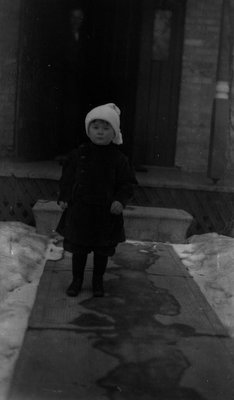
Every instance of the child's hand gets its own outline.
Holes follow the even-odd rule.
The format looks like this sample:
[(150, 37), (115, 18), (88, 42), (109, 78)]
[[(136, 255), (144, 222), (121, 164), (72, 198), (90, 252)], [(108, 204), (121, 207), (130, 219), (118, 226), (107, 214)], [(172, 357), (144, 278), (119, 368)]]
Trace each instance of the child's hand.
[(62, 210), (64, 210), (68, 207), (68, 203), (67, 202), (59, 201), (58, 204)]
[(111, 206), (111, 210), (110, 210), (112, 214), (118, 215), (122, 213), (123, 209), (123, 205), (118, 201), (114, 201)]

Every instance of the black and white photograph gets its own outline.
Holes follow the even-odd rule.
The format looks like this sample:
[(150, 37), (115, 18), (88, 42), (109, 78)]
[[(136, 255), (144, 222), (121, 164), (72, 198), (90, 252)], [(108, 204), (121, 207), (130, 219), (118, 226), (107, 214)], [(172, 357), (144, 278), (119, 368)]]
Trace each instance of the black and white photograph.
[(0, 400), (234, 400), (234, 0), (0, 0)]

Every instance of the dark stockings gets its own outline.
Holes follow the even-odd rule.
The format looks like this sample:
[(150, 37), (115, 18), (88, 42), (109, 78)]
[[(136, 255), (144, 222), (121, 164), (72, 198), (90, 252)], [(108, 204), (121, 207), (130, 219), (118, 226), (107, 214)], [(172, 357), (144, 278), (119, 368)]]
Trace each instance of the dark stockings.
[(84, 276), (84, 272), (87, 259), (87, 254), (83, 253), (75, 252), (72, 256), (72, 270), (73, 280), (67, 290), (67, 295), (73, 297), (77, 296), (80, 291), (81, 290)]
[(94, 258), (93, 277), (92, 283), (93, 285), (93, 293), (95, 297), (103, 297), (104, 295), (103, 280), (103, 276), (105, 272), (108, 260), (108, 256), (101, 255), (94, 252)]
[[(84, 277), (84, 272), (87, 260), (87, 254), (78, 252), (74, 252), (72, 256), (72, 272), (73, 278), (72, 282), (66, 291), (67, 295), (73, 297), (77, 296), (81, 289)], [(103, 276), (105, 272), (108, 260), (108, 256), (101, 255), (94, 252), (94, 258), (93, 277), (92, 281), (93, 289), (93, 293), (95, 297), (100, 297), (104, 296), (103, 280)]]
[(94, 252), (94, 275), (101, 276), (103, 276), (105, 272), (108, 260), (108, 256), (101, 255)]
[(74, 252), (72, 256), (72, 268), (73, 280), (81, 280), (83, 283), (84, 272), (87, 260), (87, 254), (85, 253)]

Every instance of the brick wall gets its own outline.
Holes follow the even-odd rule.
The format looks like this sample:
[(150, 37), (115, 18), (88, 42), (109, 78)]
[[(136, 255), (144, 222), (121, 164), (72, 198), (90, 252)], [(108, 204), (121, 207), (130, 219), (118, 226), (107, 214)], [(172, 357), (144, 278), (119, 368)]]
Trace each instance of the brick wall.
[(15, 112), (16, 96), (17, 58), (19, 34), (19, 24), (20, 4), (20, 0), (0, 0), (0, 156), (11, 154), (13, 150), (14, 136)]
[(220, 20), (222, 0), (188, 0), (187, 2), (184, 45), (182, 75), (178, 127), (176, 161), (176, 165), (181, 166), (182, 168), (194, 171), (207, 171), (209, 141), (210, 135), (210, 121), (213, 99), (215, 91), (217, 60), (218, 52)]

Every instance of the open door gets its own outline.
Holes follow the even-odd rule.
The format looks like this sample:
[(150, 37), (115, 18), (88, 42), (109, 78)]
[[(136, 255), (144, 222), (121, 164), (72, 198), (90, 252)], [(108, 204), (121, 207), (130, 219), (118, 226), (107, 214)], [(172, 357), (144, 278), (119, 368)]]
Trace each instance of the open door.
[(123, 137), (123, 143), (122, 150), (132, 159), (134, 132), (134, 124), (136, 97), (137, 77), (138, 71), (139, 51), (141, 12), (141, 4), (145, 0), (89, 0), (88, 6), (89, 24), (92, 37), (95, 44), (95, 59), (96, 59), (94, 75), (94, 89), (91, 101), (92, 105), (103, 104), (107, 102), (113, 102), (117, 104), (121, 110), (121, 126)]
[[(52, 158), (59, 154), (63, 154), (65, 146), (61, 146), (62, 141), (69, 140), (69, 133), (61, 129), (61, 120), (63, 97), (60, 66), (62, 55), (62, 44), (66, 33), (69, 4), (69, 0), (22, 0), (22, 9), (19, 72), (18, 83), (17, 116), (16, 139), (16, 150), (18, 157), (35, 160)], [(83, 4), (85, 11), (85, 22), (92, 48), (90, 58), (92, 62), (87, 65), (89, 85), (89, 97), (86, 102), (89, 108), (109, 102), (114, 102), (121, 108), (121, 123), (124, 140), (123, 150), (131, 157), (134, 132), (133, 128), (134, 124), (135, 102), (137, 78), (139, 49), (141, 10), (140, 5), (143, 0), (84, 0)]]
[(177, 130), (177, 120), (179, 100), (181, 66), (183, 39), (183, 33), (185, 9), (185, 0), (149, 0), (146, 2), (142, 2), (142, 19), (140, 60), (138, 80), (138, 90), (136, 108), (135, 131), (135, 140), (134, 151), (136, 164), (141, 164), (163, 166), (173, 166), (174, 162)]
[(18, 157), (28, 159), (45, 159), (52, 155), (56, 141), (57, 119), (59, 111), (58, 107), (59, 101), (59, 89), (56, 79), (56, 75), (51, 60), (58, 44), (53, 32), (59, 32), (60, 21), (63, 14), (61, 1), (53, 0), (22, 0), (22, 7), (19, 64), (17, 104), (16, 133), (16, 153)]

